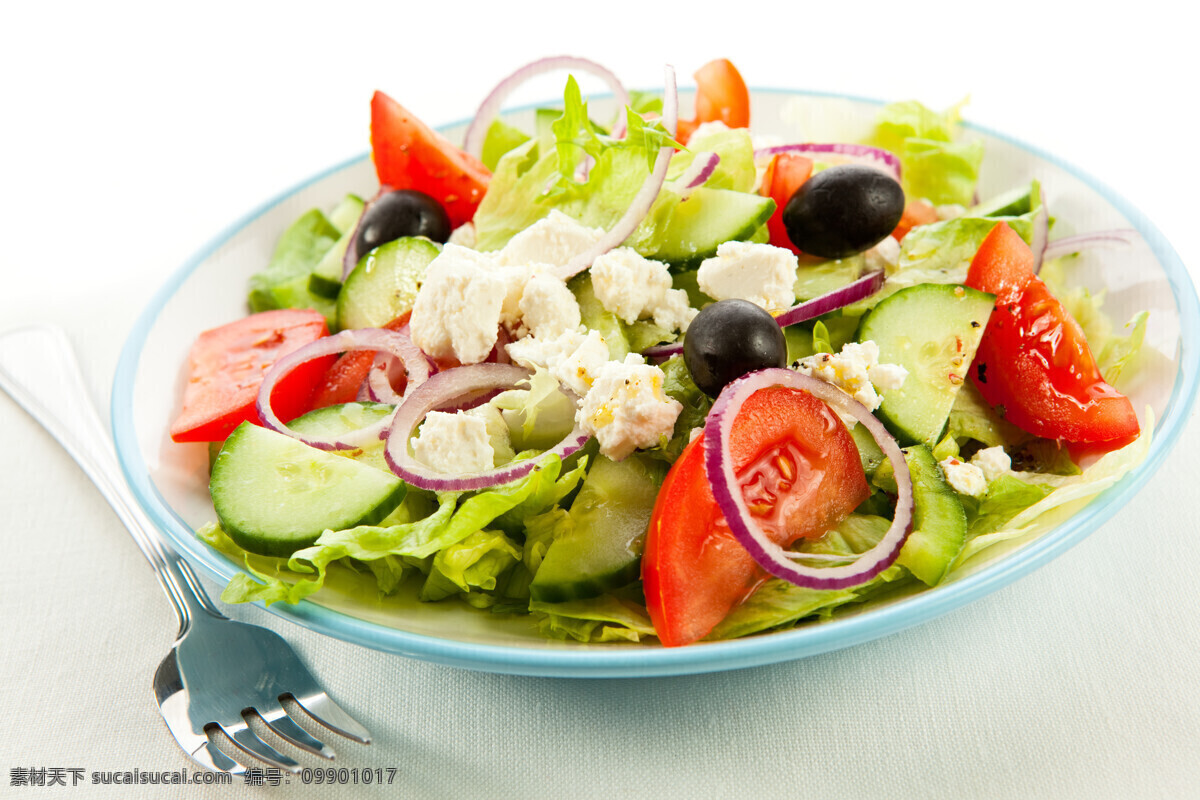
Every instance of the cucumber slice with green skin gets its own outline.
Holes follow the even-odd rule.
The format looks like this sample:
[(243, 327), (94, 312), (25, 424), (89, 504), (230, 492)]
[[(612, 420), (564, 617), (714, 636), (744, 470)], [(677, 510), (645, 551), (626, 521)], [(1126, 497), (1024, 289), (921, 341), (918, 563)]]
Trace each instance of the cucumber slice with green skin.
[(529, 588), (531, 597), (539, 602), (558, 602), (595, 597), (630, 583), (638, 578), (646, 532), (666, 469), (661, 462), (632, 456), (620, 462), (597, 456), (570, 508), (571, 529), (551, 544)]
[[(315, 409), (288, 423), (289, 428), (301, 434), (328, 439), (334, 439), (378, 421), (392, 411), (392, 405), (369, 402), (356, 402)], [(353, 459), (386, 472), (391, 472), (384, 456), (385, 440), (380, 440), (360, 449), (328, 451), (332, 454)]]
[(407, 486), (395, 476), (356, 461), (312, 448), (291, 437), (245, 422), (230, 435), (216, 459), (210, 479), (211, 496), (221, 526), (234, 542), (249, 552), (283, 558), (315, 543), (325, 529), (340, 530), (381, 521), (403, 500)]
[(344, 235), (352, 232), (363, 212), (365, 204), (362, 198), (349, 193), (333, 210), (328, 217), (331, 224)]
[(381, 327), (412, 309), (427, 267), (440, 252), (438, 245), (423, 237), (404, 237), (379, 246), (363, 256), (348, 277), (338, 296), (337, 305), (338, 326), (342, 329), (351, 329)]
[(701, 187), (694, 190), (687, 200), (678, 205), (666, 227), (653, 241), (654, 251), (641, 253), (648, 258), (668, 262), (676, 269), (689, 269), (715, 254), (719, 245), (726, 241), (751, 239), (767, 221), (777, 206), (772, 199), (753, 194), (728, 190)]
[(879, 362), (902, 365), (909, 373), (900, 389), (886, 391), (878, 415), (903, 444), (921, 443), (933, 447), (940, 439), (958, 391), (965, 379), (993, 307), (994, 295), (957, 285), (941, 284), (921, 284), (902, 289), (881, 302), (863, 318), (858, 333), (859, 342), (873, 340), (879, 347)]
[(897, 561), (925, 584), (933, 587), (942, 580), (965, 543), (967, 531), (967, 520), (964, 508), (957, 494), (947, 483), (930, 450), (921, 444), (903, 450), (913, 484), (914, 506), (912, 531), (902, 548)]
[(315, 296), (336, 300), (341, 288), (343, 273), (343, 261), (346, 250), (355, 233), (358, 220), (362, 215), (365, 205), (361, 199), (353, 195), (348, 195), (330, 215), (330, 222), (340, 230), (342, 235), (318, 263), (309, 276), (308, 289)]

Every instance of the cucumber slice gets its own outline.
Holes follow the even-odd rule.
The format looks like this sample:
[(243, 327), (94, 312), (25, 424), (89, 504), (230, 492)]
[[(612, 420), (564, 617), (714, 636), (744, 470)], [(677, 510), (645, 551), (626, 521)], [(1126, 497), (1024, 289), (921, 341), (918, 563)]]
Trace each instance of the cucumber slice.
[(404, 237), (381, 245), (363, 256), (347, 279), (338, 296), (337, 305), (338, 327), (344, 330), (382, 326), (411, 310), (427, 267), (440, 252), (438, 245), (423, 237)]
[(245, 422), (230, 435), (216, 459), (210, 480), (211, 497), (221, 526), (234, 542), (249, 552), (282, 558), (314, 543), (324, 530), (341, 530), (380, 521), (405, 497), (406, 485), (395, 476), (355, 461), (312, 448), (291, 437)]
[(666, 469), (666, 464), (636, 456), (617, 462), (598, 455), (570, 509), (571, 529), (551, 544), (529, 588), (532, 599), (543, 602), (561, 602), (598, 596), (609, 590), (624, 586), (637, 579), (646, 532)]
[(903, 450), (913, 483), (914, 501), (913, 529), (898, 555), (897, 563), (905, 567), (924, 583), (932, 587), (942, 580), (966, 541), (967, 520), (964, 508), (957, 494), (947, 483), (930, 450), (921, 444)]
[(667, 262), (677, 269), (693, 268), (703, 260), (714, 255), (719, 245), (726, 241), (751, 239), (768, 220), (776, 207), (773, 199), (753, 194), (728, 190), (699, 187), (685, 201), (679, 204), (664, 230), (655, 237), (651, 246), (655, 251), (643, 253), (646, 257)]
[[(367, 426), (377, 421), (392, 411), (392, 405), (369, 402), (356, 402), (315, 409), (288, 423), (289, 428), (301, 434), (323, 438), (332, 439)], [(384, 456), (385, 440), (381, 439), (361, 449), (328, 451), (334, 455), (351, 458), (386, 472), (391, 472)]]
[(945, 284), (919, 284), (901, 290), (885, 299), (863, 318), (858, 333), (858, 341), (874, 340), (879, 347), (879, 362), (898, 364), (906, 368), (909, 374), (900, 389), (886, 392), (878, 415), (903, 444), (925, 444), (933, 448), (941, 437), (958, 391), (965, 379), (994, 303), (994, 295), (961, 286)]
[(344, 235), (353, 232), (363, 212), (365, 204), (361, 197), (349, 193), (329, 214), (329, 222)]
[(355, 195), (348, 195), (334, 210), (330, 216), (331, 223), (341, 231), (341, 236), (316, 265), (310, 275), (307, 288), (315, 296), (336, 300), (342, 284), (344, 255), (349, 244), (355, 233), (358, 220), (362, 215), (365, 203)]

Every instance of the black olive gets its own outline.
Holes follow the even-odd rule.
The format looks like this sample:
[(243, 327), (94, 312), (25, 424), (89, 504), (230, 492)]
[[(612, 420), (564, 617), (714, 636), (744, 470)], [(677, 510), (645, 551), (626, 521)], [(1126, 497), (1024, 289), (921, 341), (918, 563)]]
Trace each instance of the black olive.
[(844, 258), (867, 250), (891, 234), (900, 220), (905, 207), (905, 196), (899, 183), (878, 169), (858, 164), (834, 166), (816, 173), (799, 188), (786, 204), (782, 217), (788, 236), (800, 251), (824, 258)]
[(425, 193), (413, 190), (396, 190), (383, 195), (374, 201), (367, 209), (360, 223), (356, 241), (357, 253), (361, 256), (380, 245), (404, 237), (423, 236), (440, 243), (447, 241), (451, 232), (450, 220), (444, 208), (433, 198)]
[(785, 367), (787, 358), (786, 341), (782, 330), (771, 315), (759, 306), (744, 300), (730, 299), (713, 303), (702, 309), (688, 327), (683, 350), (684, 361), (696, 385), (709, 396), (716, 397), (726, 384), (749, 372), (770, 367)]

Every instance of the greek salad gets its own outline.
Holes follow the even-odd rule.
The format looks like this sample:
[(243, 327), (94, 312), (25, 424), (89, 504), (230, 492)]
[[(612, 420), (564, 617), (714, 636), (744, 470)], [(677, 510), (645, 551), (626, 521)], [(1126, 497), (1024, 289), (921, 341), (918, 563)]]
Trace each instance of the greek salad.
[[(777, 141), (755, 135), (747, 86), (731, 62), (716, 60), (698, 70), (693, 118), (682, 118), (671, 68), (662, 93), (628, 92), (613, 73), (586, 59), (538, 60), (503, 80), (484, 101), (459, 148), (380, 91), (371, 100), (371, 146), (379, 191), (303, 214), (281, 235), (272, 260), (248, 280), (248, 316), (199, 335), (187, 359), (188, 383), (170, 436), (177, 442), (209, 442), (214, 520), (196, 535), (246, 568), (224, 590), (225, 602), (298, 603), (343, 570), (371, 576), (381, 596), (410, 591), (426, 602), (464, 602), (484, 613), (519, 616), (547, 637), (592, 642), (654, 642), (670, 647), (779, 630), (917, 585), (936, 588), (984, 548), (1033, 532), (1045, 514), (1100, 493), (1145, 457), (1154, 423), (1119, 390), (1136, 370), (1148, 314), (1117, 326), (1104, 315), (1101, 296), (1070, 286), (1069, 270), (1096, 243), (1128, 240), (1131, 231), (1101, 231), (1057, 239), (1042, 187), (1035, 181), (991, 198), (976, 193), (984, 146), (960, 129), (958, 107), (940, 113), (913, 101), (883, 106), (866, 141)], [(536, 111), (533, 125), (521, 130), (498, 117), (506, 97), (529, 77), (552, 70), (569, 71), (561, 105)], [(574, 76), (587, 73), (606, 81), (622, 110), (613, 118), (594, 118)]]

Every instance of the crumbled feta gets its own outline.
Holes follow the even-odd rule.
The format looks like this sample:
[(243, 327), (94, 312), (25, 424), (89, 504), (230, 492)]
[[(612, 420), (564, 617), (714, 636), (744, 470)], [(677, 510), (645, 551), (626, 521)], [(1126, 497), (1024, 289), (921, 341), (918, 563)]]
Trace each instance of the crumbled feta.
[(989, 483), (999, 477), (1011, 471), (1011, 460), (1001, 445), (978, 450), (972, 457), (970, 463), (979, 468)]
[(608, 345), (598, 331), (592, 330), (585, 335), (574, 331), (564, 332), (553, 338), (543, 339), (536, 336), (530, 336), (507, 345), (506, 350), (510, 358), (519, 365), (531, 370), (542, 368), (549, 370), (560, 382), (580, 397), (586, 396), (600, 369), (609, 359)]
[(665, 294), (663, 300), (652, 309), (652, 314), (655, 325), (670, 330), (686, 331), (691, 322), (699, 312), (690, 306), (686, 291), (677, 289), (670, 289)]
[(581, 312), (574, 294), (561, 279), (544, 272), (534, 274), (525, 284), (519, 304), (522, 321), (532, 335), (544, 339), (552, 338), (569, 331), (576, 331), (581, 326)]
[(898, 266), (901, 252), (900, 244), (896, 239), (889, 235), (864, 253), (867, 269), (876, 270), (893, 270)]
[(638, 448), (654, 447), (672, 435), (675, 422), (682, 409), (681, 404), (663, 392), (664, 374), (658, 367), (641, 363), (641, 357), (631, 353), (623, 362), (610, 361), (603, 365), (591, 389), (579, 407), (575, 420), (589, 433), (596, 437), (602, 454), (614, 460), (622, 460)]
[(485, 359), (496, 343), (502, 303), (506, 290), (505, 282), (492, 270), (492, 261), (489, 255), (448, 243), (427, 268), (424, 282), (414, 304), (410, 321), (410, 329), (413, 341), (423, 352), (435, 358), (455, 358), (465, 364), (479, 363)]
[(412, 442), (413, 453), (416, 459), (433, 470), (444, 473), (478, 473), (491, 470), (495, 462), (495, 453), (489, 439), (487, 421), (481, 416), (469, 414), (461, 411), (454, 413), (431, 411), (420, 426), (418, 436)]
[(478, 418), (484, 421), (489, 442), (493, 452), (493, 466), (498, 467), (512, 460), (515, 454), (511, 441), (508, 424), (499, 408), (488, 403), (484, 403), (463, 412), (467, 416)]
[(501, 266), (525, 266), (531, 264), (562, 266), (566, 264), (574, 257), (585, 252), (596, 244), (606, 231), (599, 228), (589, 228), (558, 210), (552, 210), (548, 215), (512, 237), (508, 243), (496, 253), (497, 261)]
[(610, 355), (607, 344), (598, 331), (590, 330), (573, 352), (553, 368), (554, 376), (577, 395), (582, 398), (588, 393), (601, 369), (609, 360)]
[(908, 374), (907, 370), (899, 365), (879, 363), (879, 347), (874, 341), (868, 340), (862, 343), (848, 342), (838, 354), (820, 353), (797, 361), (796, 369), (803, 374), (815, 377), (840, 388), (872, 411), (880, 406), (882, 399), (877, 390), (889, 391), (900, 388)]
[(797, 257), (786, 249), (758, 243), (730, 241), (719, 245), (716, 256), (704, 260), (699, 267), (697, 278), (700, 290), (716, 300), (733, 299), (747, 300), (769, 311), (776, 311), (790, 307), (795, 299), (794, 288), (798, 265)]
[(594, 292), (605, 309), (615, 314), (628, 324), (634, 324), (640, 317), (652, 315), (655, 308), (665, 302), (666, 294), (671, 288), (671, 278), (666, 264), (645, 258), (631, 248), (622, 247), (612, 250), (596, 259), (589, 270)]
[(949, 457), (939, 463), (949, 485), (957, 492), (961, 494), (976, 497), (983, 495), (987, 488), (987, 481), (982, 470), (977, 466), (964, 462), (954, 457)]
[(468, 248), (474, 248), (477, 240), (476, 230), (473, 222), (469, 221), (452, 231), (447, 241), (449, 243)]

